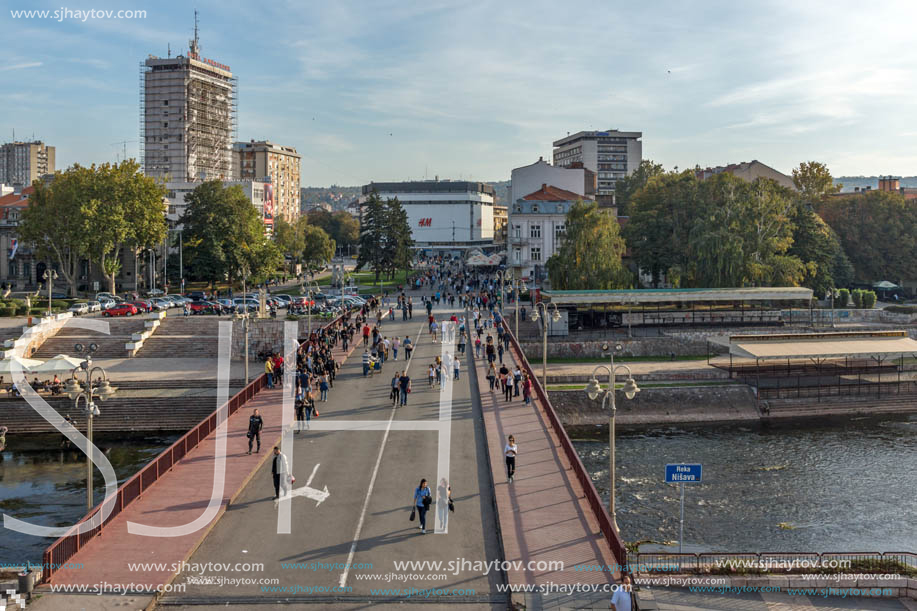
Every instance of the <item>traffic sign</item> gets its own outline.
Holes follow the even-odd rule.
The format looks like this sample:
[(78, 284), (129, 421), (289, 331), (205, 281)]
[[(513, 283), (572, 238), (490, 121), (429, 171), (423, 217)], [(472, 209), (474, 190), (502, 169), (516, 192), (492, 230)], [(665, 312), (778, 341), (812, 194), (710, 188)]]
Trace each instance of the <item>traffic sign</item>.
[(665, 479), (667, 483), (700, 483), (702, 480), (702, 464), (666, 464)]

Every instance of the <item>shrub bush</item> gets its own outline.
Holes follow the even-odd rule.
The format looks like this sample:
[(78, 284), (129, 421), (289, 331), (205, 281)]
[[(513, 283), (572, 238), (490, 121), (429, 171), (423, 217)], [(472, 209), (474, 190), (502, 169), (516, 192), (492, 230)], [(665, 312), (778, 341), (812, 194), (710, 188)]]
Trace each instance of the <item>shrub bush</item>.
[(57, 309), (62, 309), (67, 310), (65, 309), (69, 308), (70, 303), (66, 301), (62, 300), (52, 300), (52, 308)]
[(871, 309), (875, 306), (877, 299), (876, 292), (869, 290), (864, 290), (862, 293), (863, 307), (866, 309)]
[(22, 316), (25, 315), (29, 314), (29, 307), (24, 304), (25, 303), (16, 306), (16, 315)]
[(862, 289), (856, 289), (852, 291), (851, 296), (853, 300), (854, 306), (857, 309), (863, 309), (863, 293)]
[(35, 316), (44, 316), (47, 312), (46, 308), (40, 307), (32, 307), (30, 311), (29, 312), (30, 315)]
[(17, 306), (12, 304), (2, 307), (2, 315), (7, 317), (11, 317), (16, 315), (17, 310)]
[(917, 305), (892, 305), (884, 307), (884, 310), (892, 313), (911, 314), (917, 313)]
[(843, 288), (838, 291), (837, 303), (839, 304), (838, 307), (843, 308), (848, 307), (850, 299), (850, 293), (849, 289)]

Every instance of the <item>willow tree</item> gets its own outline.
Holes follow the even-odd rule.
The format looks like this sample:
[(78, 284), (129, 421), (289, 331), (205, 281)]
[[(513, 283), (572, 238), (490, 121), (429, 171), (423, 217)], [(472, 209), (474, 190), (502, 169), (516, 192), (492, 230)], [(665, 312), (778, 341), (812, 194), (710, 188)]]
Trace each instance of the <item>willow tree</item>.
[(630, 287), (633, 279), (631, 274), (622, 263), (622, 257), (625, 251), (625, 244), (616, 219), (608, 211), (599, 209), (598, 203), (577, 201), (566, 215), (566, 232), (560, 247), (547, 261), (548, 273), (552, 288), (559, 290), (605, 290)]

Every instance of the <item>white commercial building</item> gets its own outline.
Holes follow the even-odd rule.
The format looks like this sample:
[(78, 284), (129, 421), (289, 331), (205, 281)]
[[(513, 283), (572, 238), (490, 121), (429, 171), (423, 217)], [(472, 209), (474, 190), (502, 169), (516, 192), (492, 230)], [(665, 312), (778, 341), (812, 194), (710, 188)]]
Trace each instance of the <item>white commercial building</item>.
[(459, 254), (471, 248), (494, 250), (494, 190), (492, 186), (479, 182), (434, 180), (424, 181), (381, 183), (371, 183), (362, 188), (361, 204), (367, 200), (371, 193), (376, 192), (384, 200), (398, 198), (407, 214), (416, 248), (434, 253), (450, 253)]
[(550, 185), (579, 195), (590, 200), (594, 199), (596, 184), (596, 173), (583, 167), (561, 167), (549, 164), (542, 157), (536, 162), (530, 165), (512, 169), (511, 176), (510, 203), (514, 202), (538, 190), (544, 185)]
[(642, 159), (642, 132), (623, 132), (616, 130), (606, 131), (584, 131), (573, 134), (555, 141), (553, 154), (555, 166), (570, 167), (579, 164), (583, 167), (597, 173), (597, 200), (601, 206), (614, 206), (614, 193), (616, 181), (629, 175), (638, 167)]

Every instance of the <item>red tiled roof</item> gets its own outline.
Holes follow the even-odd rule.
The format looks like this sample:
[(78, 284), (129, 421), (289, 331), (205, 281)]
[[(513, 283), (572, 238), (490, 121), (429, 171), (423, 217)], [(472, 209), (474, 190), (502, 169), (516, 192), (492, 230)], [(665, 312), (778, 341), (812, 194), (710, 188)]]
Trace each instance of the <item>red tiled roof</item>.
[(543, 184), (541, 189), (522, 198), (524, 200), (551, 201), (575, 201), (585, 199), (582, 195), (552, 186)]
[(26, 207), (28, 204), (28, 195), (34, 192), (34, 187), (30, 186), (23, 189), (21, 193), (12, 193), (2, 197), (0, 197), (0, 207), (6, 207), (15, 206)]

